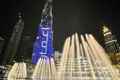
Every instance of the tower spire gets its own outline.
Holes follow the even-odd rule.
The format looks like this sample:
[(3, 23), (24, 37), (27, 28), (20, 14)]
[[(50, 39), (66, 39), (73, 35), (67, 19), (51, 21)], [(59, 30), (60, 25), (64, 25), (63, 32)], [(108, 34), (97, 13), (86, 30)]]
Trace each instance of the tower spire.
[(21, 12), (18, 12), (17, 19), (18, 17), (18, 23), (21, 23), (23, 21), (23, 17)]
[[(47, 0), (47, 2), (46, 2), (42, 11), (41, 17), (42, 15), (41, 22), (40, 24), (44, 25), (48, 24), (52, 24), (53, 20), (51, 19), (53, 19), (52, 10), (52, 1), (51, 0)], [(46, 27), (45, 25), (44, 27)]]

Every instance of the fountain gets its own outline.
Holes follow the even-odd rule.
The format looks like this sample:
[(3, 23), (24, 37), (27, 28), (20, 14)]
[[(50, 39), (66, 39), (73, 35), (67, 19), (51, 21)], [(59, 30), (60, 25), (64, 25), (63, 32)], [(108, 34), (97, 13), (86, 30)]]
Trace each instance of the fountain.
[[(91, 34), (86, 34), (85, 36), (81, 35), (80, 38), (76, 32), (72, 37), (68, 37), (65, 41), (63, 50), (60, 62), (57, 68), (57, 71), (56, 69), (53, 57), (43, 56), (40, 57), (34, 70), (32, 76), (28, 80), (65, 80), (120, 80), (119, 75), (117, 71), (112, 65), (110, 60), (109, 59), (109, 58), (104, 50), (101, 46), (95, 39)], [(21, 63), (15, 63), (10, 71), (8, 75), (8, 80), (25, 80), (27, 79), (27, 75), (26, 64), (23, 62), (19, 62)]]
[(32, 80), (55, 80), (56, 69), (55, 66), (53, 58), (43, 57), (41, 57), (37, 63), (37, 64), (34, 71), (32, 76)]
[(15, 63), (10, 71), (8, 75), (8, 80), (26, 80), (27, 76), (26, 63), (22, 62), (18, 63)]
[(65, 42), (63, 50), (63, 54), (61, 58), (61, 62), (60, 63), (57, 71), (57, 75), (56, 80), (118, 80), (120, 79), (117, 75), (117, 73), (114, 67), (112, 66), (110, 61), (104, 50), (95, 39), (91, 34), (86, 34), (85, 37), (82, 35), (80, 36), (80, 40), (77, 33), (71, 36), (73, 37), (68, 37)]

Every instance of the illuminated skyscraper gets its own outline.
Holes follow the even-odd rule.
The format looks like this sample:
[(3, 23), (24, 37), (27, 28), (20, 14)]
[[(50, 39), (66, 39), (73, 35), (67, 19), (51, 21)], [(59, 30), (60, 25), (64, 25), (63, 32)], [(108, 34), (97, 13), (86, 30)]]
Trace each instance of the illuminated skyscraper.
[(21, 38), (23, 32), (24, 26), (24, 22), (22, 18), (21, 14), (20, 12), (18, 18), (20, 19), (18, 21), (14, 27), (13, 32), (8, 44), (6, 49), (5, 52), (3, 64), (9, 63), (10, 62), (11, 63), (14, 59), (16, 56), (16, 55), (18, 48)]
[(53, 23), (52, 8), (52, 5), (51, 0), (48, 0), (44, 7), (43, 12), (42, 10), (42, 15), (41, 22), (38, 27), (38, 31), (33, 47), (32, 62), (34, 64), (36, 64), (39, 58), (42, 57), (48, 57), (48, 58), (53, 56), (53, 33), (52, 29)]
[(103, 28), (104, 39), (105, 43), (105, 47), (106, 51), (108, 54), (108, 56), (109, 54), (111, 58), (113, 63), (115, 63), (113, 64), (119, 63), (120, 59), (119, 54), (120, 56), (120, 47), (118, 42), (116, 38), (112, 33), (110, 29), (104, 25)]
[(119, 45), (116, 38), (112, 33), (110, 29), (104, 25), (103, 28), (104, 39), (105, 43), (106, 51), (111, 54), (111, 53), (115, 53), (114, 54), (119, 52)]

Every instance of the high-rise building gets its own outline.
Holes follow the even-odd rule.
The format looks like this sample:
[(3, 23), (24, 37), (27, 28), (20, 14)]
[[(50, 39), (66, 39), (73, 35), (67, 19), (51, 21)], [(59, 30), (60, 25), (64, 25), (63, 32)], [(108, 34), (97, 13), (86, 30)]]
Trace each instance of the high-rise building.
[(8, 43), (7, 47), (5, 51), (4, 59), (3, 60), (3, 64), (10, 63), (15, 59), (18, 48), (21, 38), (24, 27), (24, 22), (22, 18), (21, 13), (19, 13), (18, 18), (19, 18), (18, 21), (14, 27), (12, 35)]
[(103, 32), (105, 44), (105, 48), (107, 53), (108, 53), (108, 55), (112, 56), (113, 59), (111, 60), (115, 63), (118, 61), (114, 60), (118, 57), (116, 55), (120, 54), (120, 47), (118, 42), (116, 38), (112, 33), (110, 29), (104, 25), (103, 28)]
[(52, 56), (53, 56), (53, 33), (52, 29), (53, 23), (52, 8), (52, 1), (50, 0), (48, 0), (44, 7), (43, 11), (42, 12), (41, 22), (38, 27), (38, 31), (36, 37), (33, 47), (32, 62), (34, 64), (36, 64), (39, 58), (42, 57), (48, 57), (48, 58)]
[(4, 40), (1, 36), (0, 39), (0, 55), (1, 53), (3, 48), (4, 42)]

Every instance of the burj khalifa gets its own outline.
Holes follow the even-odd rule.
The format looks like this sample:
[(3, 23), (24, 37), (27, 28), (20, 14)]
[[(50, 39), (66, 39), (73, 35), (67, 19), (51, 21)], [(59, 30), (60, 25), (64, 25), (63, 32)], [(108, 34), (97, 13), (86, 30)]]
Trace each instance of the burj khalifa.
[(54, 53), (53, 46), (53, 31), (52, 30), (53, 22), (52, 7), (52, 0), (47, 0), (47, 1), (42, 12), (41, 19), (41, 21), (39, 25), (38, 24), (38, 29), (35, 41), (33, 47), (32, 62), (34, 64), (36, 64), (38, 61), (40, 57), (44, 57), (49, 58), (53, 56), (53, 51)]

